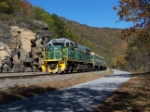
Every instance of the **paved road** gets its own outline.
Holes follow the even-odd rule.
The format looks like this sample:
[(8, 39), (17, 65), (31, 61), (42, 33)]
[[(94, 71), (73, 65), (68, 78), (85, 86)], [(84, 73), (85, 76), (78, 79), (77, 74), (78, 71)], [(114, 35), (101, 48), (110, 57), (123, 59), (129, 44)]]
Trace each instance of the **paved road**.
[(114, 70), (114, 74), (103, 78), (98, 79), (88, 82), (76, 85), (69, 88), (41, 95), (28, 99), (11, 102), (7, 104), (0, 105), (0, 112), (85, 112), (92, 111), (94, 107), (95, 107), (98, 105), (114, 92), (119, 86), (131, 78), (131, 74), (128, 72)]

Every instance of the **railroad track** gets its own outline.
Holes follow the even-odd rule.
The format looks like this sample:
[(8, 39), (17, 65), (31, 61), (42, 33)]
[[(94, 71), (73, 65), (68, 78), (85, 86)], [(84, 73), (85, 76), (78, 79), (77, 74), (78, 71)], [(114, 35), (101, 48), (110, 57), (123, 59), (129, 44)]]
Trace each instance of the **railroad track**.
[(0, 79), (14, 78), (18, 78), (31, 77), (41, 76), (50, 75), (50, 73), (36, 72), (26, 72), (20, 73), (22, 72), (18, 73), (4, 73), (0, 74)]
[[(55, 73), (55, 74), (48, 73), (38, 72), (18, 72), (20, 73), (16, 72), (17, 73), (13, 72), (10, 73), (11, 72), (9, 72), (7, 73), (0, 73), (0, 79), (4, 79), (13, 78), (25, 78), (34, 77), (43, 76), (47, 76), (52, 75), (50, 76), (55, 75), (59, 75)], [(81, 74), (84, 73), (90, 73), (95, 72), (97, 71), (92, 71), (90, 72), (81, 72)], [(73, 73), (68, 73), (71, 74), (77, 73), (75, 72)], [(62, 74), (65, 75), (65, 74), (66, 73)], [(78, 74), (80, 74), (79, 72)]]

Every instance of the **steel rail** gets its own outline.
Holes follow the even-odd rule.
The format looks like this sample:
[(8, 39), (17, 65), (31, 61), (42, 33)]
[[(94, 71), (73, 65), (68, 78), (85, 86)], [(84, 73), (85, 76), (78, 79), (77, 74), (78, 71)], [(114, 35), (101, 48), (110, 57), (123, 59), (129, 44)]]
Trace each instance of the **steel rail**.
[[(62, 74), (61, 73), (57, 73), (53, 74), (55, 73), (50, 73), (36, 72), (21, 72), (17, 73), (19, 72), (15, 73), (10, 72), (10, 73), (5, 74), (7, 73), (1, 73), (0, 75), (0, 79), (4, 79), (13, 78), (11, 79), (16, 78), (25, 78), (32, 77), (45, 76), (49, 76), (47, 75), (51, 76), (56, 75), (60, 75)], [(77, 73), (78, 74), (83, 73), (87, 73), (98, 72), (96, 71), (89, 71), (87, 72), (79, 72), (67, 73), (63, 73), (62, 75), (71, 74), (73, 74)], [(100, 70), (101, 72), (105, 71), (104, 72), (107, 70)], [(28, 74), (31, 73), (33, 74)]]
[(40, 76), (53, 75), (49, 73), (39, 73), (37, 74), (24, 74), (18, 75), (20, 74), (15, 75), (11, 75), (3, 76), (0, 75), (0, 79), (4, 79), (13, 78), (20, 78), (27, 77), (25, 78), (30, 77), (36, 77)]

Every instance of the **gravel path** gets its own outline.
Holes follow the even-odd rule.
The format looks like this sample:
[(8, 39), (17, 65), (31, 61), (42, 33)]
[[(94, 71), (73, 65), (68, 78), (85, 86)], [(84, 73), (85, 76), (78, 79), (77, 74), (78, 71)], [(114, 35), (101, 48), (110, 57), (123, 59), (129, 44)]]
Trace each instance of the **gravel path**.
[(7, 104), (0, 105), (0, 112), (85, 112), (92, 111), (94, 107), (98, 106), (98, 105), (114, 92), (118, 87), (131, 78), (131, 74), (128, 72), (114, 70), (114, 74), (109, 76), (91, 81), (73, 86), (69, 88), (64, 89), (57, 91), (37, 96), (32, 98), (11, 102)]

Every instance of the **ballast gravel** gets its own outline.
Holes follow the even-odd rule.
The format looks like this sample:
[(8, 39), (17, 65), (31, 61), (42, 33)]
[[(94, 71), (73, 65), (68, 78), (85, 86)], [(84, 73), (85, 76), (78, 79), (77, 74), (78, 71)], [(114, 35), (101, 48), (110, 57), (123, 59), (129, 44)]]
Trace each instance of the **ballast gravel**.
[[(12, 87), (21, 86), (25, 86), (37, 84), (40, 84), (52, 81), (56, 81), (68, 79), (82, 76), (83, 75), (90, 74), (94, 75), (95, 74), (102, 74), (110, 70), (108, 68), (107, 71), (103, 71), (87, 72), (80, 73), (66, 74), (51, 74), (42, 76), (30, 77), (26, 78), (28, 77), (12, 78), (14, 79), (8, 78), (4, 79), (0, 79), (0, 89), (4, 89)], [(19, 73), (20, 76), (23, 75), (27, 74), (28, 75), (32, 73)], [(2, 76), (7, 75), (5, 76), (11, 75), (6, 73), (4, 74), (0, 74)], [(15, 73), (11, 73), (12, 76)], [(38, 74), (40, 73), (35, 73)]]

